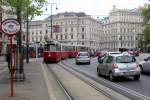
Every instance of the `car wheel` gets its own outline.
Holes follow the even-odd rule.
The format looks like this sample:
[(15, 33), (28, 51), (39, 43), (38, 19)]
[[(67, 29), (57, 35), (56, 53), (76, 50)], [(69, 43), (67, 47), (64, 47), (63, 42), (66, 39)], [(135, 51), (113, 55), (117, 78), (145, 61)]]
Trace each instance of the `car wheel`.
[(109, 75), (109, 79), (110, 81), (114, 81), (114, 77), (112, 72), (110, 72)]
[(92, 62), (88, 62), (89, 66), (91, 63)]
[(134, 75), (134, 80), (139, 80), (140, 79), (140, 75), (136, 75), (135, 77)]
[(101, 69), (97, 68), (97, 75), (100, 76), (101, 76), (100, 70)]
[(143, 73), (143, 70), (142, 65), (139, 65), (141, 73)]

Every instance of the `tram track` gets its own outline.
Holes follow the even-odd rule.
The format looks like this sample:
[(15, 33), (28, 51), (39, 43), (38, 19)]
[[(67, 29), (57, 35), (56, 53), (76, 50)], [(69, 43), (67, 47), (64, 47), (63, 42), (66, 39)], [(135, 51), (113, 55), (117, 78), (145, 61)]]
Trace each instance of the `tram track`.
[[(108, 93), (97, 87), (93, 84), (88, 81), (85, 80), (87, 79), (84, 79), (79, 76), (75, 74), (71, 71), (62, 66), (63, 65), (57, 64), (58, 66), (59, 67), (65, 70), (70, 73), (77, 78), (82, 81), (90, 87), (94, 89), (94, 90), (98, 92), (104, 96), (108, 98), (109, 99), (102, 99), (101, 97), (101, 100), (121, 100), (119, 99), (118, 99)], [(50, 72), (51, 73), (55, 76), (54, 77), (61, 88), (64, 92), (68, 99), (69, 100), (78, 100), (75, 96), (74, 98), (74, 94), (70, 94), (73, 92), (70, 93), (67, 89), (66, 87), (56, 74), (54, 70), (53, 72), (54, 69), (52, 69), (51, 70), (50, 65), (47, 65), (48, 68)], [(121, 99), (124, 100), (130, 100), (128, 99)], [(99, 99), (98, 97), (96, 100)], [(86, 99), (89, 100), (91, 99)], [(88, 92), (90, 92), (89, 90)], [(80, 92), (80, 89), (79, 90)]]
[(69, 93), (61, 81), (57, 76), (53, 70), (51, 69), (49, 64), (46, 64), (46, 66), (51, 74), (52, 74), (59, 86), (64, 93), (68, 100), (75, 100), (73, 98)]
[[(64, 65), (63, 64), (59, 64), (59, 66), (60, 66), (66, 70), (70, 72), (81, 80), (85, 82), (87, 84), (93, 88), (107, 97), (111, 100), (124, 100), (122, 99), (120, 99), (115, 96), (114, 96), (110, 93), (109, 93), (95, 85), (95, 84), (91, 82), (84, 77), (83, 77), (80, 75), (76, 73), (71, 69), (68, 67), (64, 67)], [(131, 100), (129, 99), (124, 99), (126, 100)], [(81, 74), (81, 73), (80, 72), (80, 74)]]
[(63, 67), (67, 69), (67, 70), (71, 70), (69, 69), (76, 71), (76, 72), (81, 74), (84, 75), (84, 76), (89, 78), (96, 82), (97, 82), (109, 88), (110, 88), (115, 91), (131, 99), (132, 100), (150, 100), (150, 97), (145, 96), (141, 94), (126, 88), (116, 84), (112, 82), (110, 82), (106, 80), (99, 78), (99, 79), (94, 76), (83, 71), (76, 68), (71, 67), (67, 64), (63, 62), (60, 64), (68, 67)]

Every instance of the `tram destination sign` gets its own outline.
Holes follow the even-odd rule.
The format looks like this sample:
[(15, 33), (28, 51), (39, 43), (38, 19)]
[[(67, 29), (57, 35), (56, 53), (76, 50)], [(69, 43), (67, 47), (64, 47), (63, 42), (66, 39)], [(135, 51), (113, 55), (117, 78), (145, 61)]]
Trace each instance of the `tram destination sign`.
[(9, 36), (12, 36), (17, 34), (20, 30), (20, 25), (18, 21), (16, 19), (10, 18), (11, 19), (7, 19), (3, 21), (2, 22), (2, 32)]

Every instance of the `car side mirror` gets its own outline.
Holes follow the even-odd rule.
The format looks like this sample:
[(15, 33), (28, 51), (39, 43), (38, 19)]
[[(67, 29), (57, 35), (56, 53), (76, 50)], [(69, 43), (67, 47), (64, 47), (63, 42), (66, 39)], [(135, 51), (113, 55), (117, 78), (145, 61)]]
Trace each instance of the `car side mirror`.
[(147, 59), (144, 59), (144, 61), (147, 61)]

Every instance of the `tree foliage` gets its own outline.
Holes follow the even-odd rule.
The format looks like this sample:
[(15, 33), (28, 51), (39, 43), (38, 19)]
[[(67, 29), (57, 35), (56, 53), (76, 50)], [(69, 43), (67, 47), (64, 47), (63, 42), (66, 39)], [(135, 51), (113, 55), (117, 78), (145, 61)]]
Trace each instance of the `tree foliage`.
[(147, 43), (150, 43), (150, 24), (148, 24), (144, 26), (144, 36)]
[(17, 15), (17, 11), (18, 7), (21, 13), (22, 19), (25, 20), (27, 16), (27, 12), (28, 13), (30, 20), (37, 15), (40, 15), (42, 12), (42, 8), (47, 1), (45, 0), (2, 0), (2, 3), (1, 1), (0, 5), (7, 5), (12, 7), (12, 10), (13, 8), (15, 12)]
[(142, 9), (142, 13), (141, 13), (143, 17), (144, 23), (144, 36), (147, 43), (150, 43), (150, 0), (149, 1), (146, 5), (145, 3), (145, 5)]

